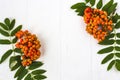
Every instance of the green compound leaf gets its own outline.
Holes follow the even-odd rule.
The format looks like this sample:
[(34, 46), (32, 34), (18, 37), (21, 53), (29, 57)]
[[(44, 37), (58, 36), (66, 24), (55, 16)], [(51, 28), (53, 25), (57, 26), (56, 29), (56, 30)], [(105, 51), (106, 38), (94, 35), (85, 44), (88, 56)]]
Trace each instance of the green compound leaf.
[(14, 76), (14, 78), (18, 77), (22, 72), (23, 71), (25, 70), (25, 67), (21, 66), (20, 67), (17, 71)]
[(107, 39), (103, 40), (103, 41), (98, 43), (98, 44), (103, 45), (110, 45), (114, 44), (114, 40), (105, 40)]
[(12, 41), (12, 43), (16, 43), (18, 39), (16, 36)]
[(119, 15), (116, 13), (112, 18), (113, 23), (115, 23), (120, 19), (120, 15)]
[(33, 80), (31, 76), (31, 74), (28, 74), (25, 78), (24, 80)]
[(120, 51), (120, 47), (119, 46), (115, 46), (115, 50), (118, 51)]
[(19, 25), (18, 27), (14, 29), (11, 33), (11, 36), (13, 36), (19, 31), (22, 29), (22, 25)]
[(8, 36), (6, 37), (10, 36), (9, 33), (1, 29), (0, 30), (0, 34), (4, 35), (2, 36)]
[(9, 18), (6, 18), (4, 21), (4, 23), (8, 26), (10, 26), (10, 22)]
[(22, 53), (21, 49), (17, 48), (16, 49), (15, 47), (14, 52), (21, 53), (22, 55)]
[(108, 15), (109, 15), (115, 11), (116, 9), (117, 3), (115, 3), (108, 9), (107, 13), (108, 11)]
[(116, 42), (119, 46), (120, 43), (120, 40), (116, 40)]
[(36, 70), (32, 72), (33, 75), (42, 74), (46, 72), (46, 70), (40, 69)]
[(76, 9), (75, 12), (77, 12), (79, 16), (83, 16), (84, 14), (84, 10), (89, 6), (86, 6), (86, 4), (82, 2), (83, 3), (78, 3), (72, 6), (71, 9)]
[(22, 80), (24, 77), (28, 72), (27, 68), (26, 70), (25, 68), (18, 77), (17, 80)]
[(87, 3), (91, 0), (85, 0), (86, 4)]
[(119, 59), (120, 57), (120, 53), (115, 53), (115, 54)]
[(14, 28), (15, 24), (15, 19), (13, 19), (9, 27), (10, 31), (11, 30)]
[(116, 29), (120, 28), (120, 21), (117, 23), (116, 23), (115, 27)]
[(37, 75), (33, 77), (38, 80), (46, 79), (47, 77), (43, 75)]
[(0, 39), (0, 44), (11, 44), (11, 42), (9, 40), (5, 39)]
[(103, 1), (102, 0), (98, 0), (100, 1), (98, 2), (96, 7), (98, 8), (96, 9), (100, 9), (103, 5)]
[(28, 69), (31, 70), (35, 69), (43, 65), (43, 63), (38, 61), (34, 61), (29, 67)]
[(91, 7), (92, 6), (96, 5), (95, 4), (95, 1), (97, 0), (90, 0)]
[(107, 11), (108, 11), (108, 10), (112, 5), (114, 1), (115, 0), (110, 0), (102, 9), (102, 10)]
[(112, 61), (111, 61), (107, 68), (108, 71), (112, 68), (115, 63), (115, 60), (114, 60)]
[(112, 52), (114, 48), (114, 47), (111, 46), (106, 48), (100, 50), (99, 52), (98, 50), (98, 54), (102, 54)]
[(118, 59), (117, 58), (115, 66), (118, 71), (120, 71), (120, 60)]
[(13, 50), (9, 49), (11, 50), (9, 50), (6, 52), (5, 53), (2, 57), (0, 61), (0, 64), (3, 62), (12, 54)]
[(114, 55), (113, 53), (112, 53), (108, 55), (102, 60), (101, 64), (105, 64), (106, 63), (112, 59)]
[(11, 71), (15, 70), (19, 67), (21, 66), (21, 56), (17, 55), (19, 56), (12, 56), (10, 59), (9, 66), (11, 70)]
[(4, 24), (0, 22), (0, 25), (3, 29), (8, 30), (9, 30), (7, 26)]

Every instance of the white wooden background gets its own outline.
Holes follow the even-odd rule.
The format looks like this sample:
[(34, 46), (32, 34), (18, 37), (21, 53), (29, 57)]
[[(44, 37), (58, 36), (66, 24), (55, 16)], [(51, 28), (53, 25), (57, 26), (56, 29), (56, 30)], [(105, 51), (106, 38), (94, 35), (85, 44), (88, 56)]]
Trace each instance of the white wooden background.
[[(85, 29), (85, 25), (83, 20), (82, 17), (77, 16), (75, 12), (74, 11), (70, 9), (71, 5), (72, 5), (82, 0), (0, 0), (0, 21), (3, 21), (5, 17), (11, 18), (15, 18), (17, 22), (17, 26), (19, 24), (23, 24), (24, 28), (29, 30), (33, 33), (37, 34), (37, 35), (41, 41), (42, 47), (42, 52), (43, 54), (40, 60), (44, 62), (45, 63), (43, 67), (41, 67), (47, 70), (47, 73), (44, 74), (48, 77), (46, 80), (120, 80), (120, 72), (117, 71), (113, 68), (110, 72), (106, 71), (107, 63), (106, 65), (102, 65), (100, 64), (101, 60), (106, 56), (104, 55), (100, 55), (96, 54), (99, 49), (103, 47), (99, 45), (98, 45), (96, 40), (88, 34), (86, 33)], [(8, 60), (1, 65), (0, 66), (0, 80), (15, 80), (13, 77), (15, 72), (11, 72), (8, 66)], [(5, 50), (9, 47), (4, 46), (0, 46), (0, 57), (4, 54)], [(119, 2), (118, 7), (118, 12), (120, 12), (120, 4)], [(109, 0), (104, 0), (104, 2), (108, 1)], [(118, 3), (118, 0), (114, 0), (117, 1)]]

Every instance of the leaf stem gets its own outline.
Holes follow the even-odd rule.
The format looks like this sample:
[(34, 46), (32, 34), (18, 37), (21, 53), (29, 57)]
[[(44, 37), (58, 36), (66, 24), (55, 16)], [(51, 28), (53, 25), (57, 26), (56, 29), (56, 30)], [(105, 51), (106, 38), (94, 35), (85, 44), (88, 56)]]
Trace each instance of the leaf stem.
[[(116, 49), (115, 51), (116, 43), (116, 38), (117, 40), (116, 35), (116, 30), (114, 29), (115, 36), (114, 39), (115, 39), (114, 46), (114, 60), (116, 60), (116, 55), (115, 57)], [(116, 64), (116, 61), (115, 62)]]
[[(14, 47), (14, 44), (12, 42), (12, 38), (10, 33), (10, 29), (9, 31), (9, 36), (10, 34), (9, 38), (11, 43), (12, 49), (12, 50), (16, 49)], [(13, 54), (15, 57), (15, 52), (13, 50)]]

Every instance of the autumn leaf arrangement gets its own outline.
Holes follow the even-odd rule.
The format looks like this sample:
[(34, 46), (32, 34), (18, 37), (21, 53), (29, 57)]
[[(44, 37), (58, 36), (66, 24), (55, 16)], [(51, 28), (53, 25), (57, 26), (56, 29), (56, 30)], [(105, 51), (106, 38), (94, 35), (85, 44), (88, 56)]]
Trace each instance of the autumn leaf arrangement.
[(120, 35), (119, 31), (120, 27), (120, 16), (116, 11), (117, 7), (117, 3), (113, 0), (109, 0), (107, 3), (103, 3), (103, 0), (95, 1), (97, 0), (85, 0), (84, 2), (80, 2), (73, 5), (72, 5), (71, 9), (74, 9), (75, 11), (78, 15), (79, 16), (83, 17), (84, 21), (86, 24), (86, 31), (96, 39), (97, 39), (99, 45), (107, 46), (97, 52), (99, 54), (103, 54), (107, 56), (102, 60), (101, 64), (109, 63), (108, 64), (107, 71), (108, 69), (108, 71), (114, 67), (115, 67), (116, 70), (120, 71)]
[(42, 62), (37, 60), (40, 56), (41, 54), (40, 49), (41, 45), (40, 42), (35, 34), (30, 33), (28, 30), (23, 31), (22, 29), (22, 25), (20, 25), (16, 27), (15, 28), (15, 23), (16, 23), (15, 19), (11, 19), (7, 18), (3, 21), (5, 22), (0, 22), (0, 34), (5, 38), (3, 39), (0, 38), (0, 45), (6, 45), (11, 46), (11, 49), (9, 49), (1, 56), (0, 63), (1, 64), (8, 59), (9, 59), (9, 67), (11, 71), (16, 71), (14, 77), (17, 80), (43, 80), (47, 78), (44, 74), (46, 71), (47, 70), (41, 69), (40, 68), (43, 64)]

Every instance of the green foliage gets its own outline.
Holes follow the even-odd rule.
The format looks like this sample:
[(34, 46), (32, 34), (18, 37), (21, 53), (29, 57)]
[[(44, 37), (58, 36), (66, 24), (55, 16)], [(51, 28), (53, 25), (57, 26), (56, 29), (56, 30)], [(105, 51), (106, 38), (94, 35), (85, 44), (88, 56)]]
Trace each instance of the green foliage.
[(86, 4), (87, 3), (91, 0), (85, 0)]
[(22, 25), (19, 25), (18, 27), (14, 29), (11, 33), (11, 36), (15, 36), (16, 33), (22, 29)]
[(4, 23), (8, 26), (10, 26), (10, 22), (9, 18), (6, 18), (4, 21)]
[(5, 39), (0, 39), (0, 44), (11, 44), (11, 42), (9, 40)]
[(12, 30), (14, 28), (15, 24), (15, 20), (14, 18), (10, 24), (9, 29)]
[(120, 71), (120, 60), (118, 59), (117, 58), (115, 66), (118, 71)]
[(114, 55), (113, 53), (112, 53), (108, 55), (103, 59), (102, 64), (104, 64), (112, 59)]
[(112, 52), (114, 48), (115, 47), (111, 46), (106, 48), (100, 50), (99, 52), (98, 50), (98, 54), (102, 54)]
[(0, 34), (4, 35), (2, 36), (7, 36), (8, 38), (9, 34), (7, 31), (0, 29)]
[(35, 69), (43, 65), (43, 63), (38, 61), (34, 61), (29, 67), (28, 69), (31, 70)]
[(21, 49), (16, 48), (15, 47), (14, 52), (22, 54), (22, 53)]
[(115, 63), (115, 60), (114, 60), (110, 62), (107, 69), (108, 71), (112, 68)]
[(17, 71), (14, 76), (14, 78), (18, 77), (22, 72), (22, 71), (26, 70), (24, 69), (26, 68), (21, 65)]
[(116, 29), (120, 28), (120, 21), (116, 23), (115, 27)]
[(0, 64), (3, 62), (12, 54), (13, 50), (9, 49), (11, 50), (9, 50), (6, 52), (5, 53), (2, 57), (0, 61)]
[(18, 39), (19, 38), (15, 37), (14, 38), (12, 41), (12, 43), (16, 43)]
[(5, 24), (0, 22), (1, 29), (2, 28), (6, 30), (10, 30), (9, 29)]
[(10, 59), (9, 66), (11, 70), (12, 71), (17, 69), (21, 64), (21, 56), (17, 55), (19, 56), (12, 56)]
[(107, 12), (108, 14), (109, 15), (115, 11), (116, 9), (117, 3), (114, 3), (108, 10)]
[(96, 9), (100, 9), (103, 5), (103, 1), (102, 0), (98, 0), (100, 1), (98, 2), (96, 7), (98, 8)]
[(95, 4), (95, 1), (97, 0), (90, 0), (91, 7), (92, 6), (96, 5)]
[(104, 41), (98, 43), (101, 45), (110, 45), (114, 44), (114, 40), (109, 40), (105, 39)]
[(86, 4), (82, 2), (80, 3), (74, 4), (71, 8), (71, 9), (75, 9), (75, 12), (77, 12), (79, 16), (83, 16), (84, 14), (84, 10), (89, 6), (86, 6)]
[(112, 5), (114, 1), (115, 0), (110, 0), (102, 9), (102, 10), (107, 11), (108, 11), (108, 10)]
[(119, 16), (116, 12), (115, 16), (114, 14), (112, 18), (113, 23), (116, 23), (120, 18), (120, 14)]

